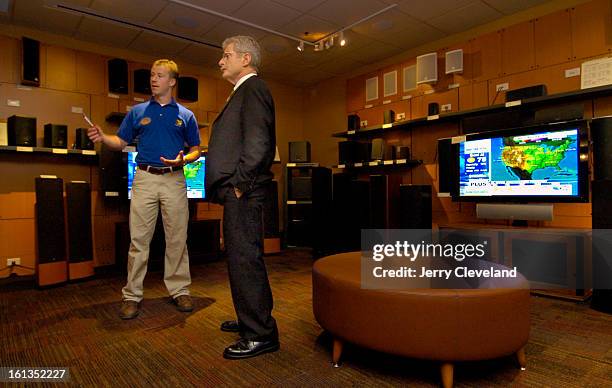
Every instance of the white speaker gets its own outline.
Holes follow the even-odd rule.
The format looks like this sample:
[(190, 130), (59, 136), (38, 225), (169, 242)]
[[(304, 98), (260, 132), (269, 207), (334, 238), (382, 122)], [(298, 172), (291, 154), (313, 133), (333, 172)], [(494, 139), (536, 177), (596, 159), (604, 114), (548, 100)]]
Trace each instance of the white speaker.
[(437, 53), (433, 53), (425, 54), (417, 57), (417, 65), (416, 63), (417, 71), (417, 84), (426, 83), (433, 83), (437, 82)]
[(463, 49), (458, 49), (456, 50), (448, 51), (445, 55), (445, 74), (459, 73), (463, 72)]
[(413, 90), (417, 88), (416, 75), (416, 65), (413, 65), (403, 68), (403, 92), (407, 92)]
[(393, 95), (397, 94), (397, 71), (390, 71), (392, 72), (388, 72), (383, 75), (383, 85), (384, 83), (383, 93), (384, 97), (392, 96)]
[(366, 80), (366, 101), (370, 101), (378, 99), (378, 77), (373, 77)]
[(5, 122), (0, 122), (0, 146), (4, 146), (8, 145), (7, 128), (7, 123)]

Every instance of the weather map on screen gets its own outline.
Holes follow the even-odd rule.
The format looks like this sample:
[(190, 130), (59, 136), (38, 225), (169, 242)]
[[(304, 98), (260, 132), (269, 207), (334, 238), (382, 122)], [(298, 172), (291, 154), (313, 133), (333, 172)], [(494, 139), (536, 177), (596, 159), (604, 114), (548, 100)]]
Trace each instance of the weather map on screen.
[[(187, 196), (191, 199), (205, 199), (205, 156), (201, 156), (198, 160), (184, 166), (183, 171), (186, 180)], [(137, 169), (136, 158), (137, 152), (128, 152), (127, 170), (128, 186), (128, 198), (131, 199), (131, 193), (134, 176)]]
[(564, 130), (466, 141), (461, 143), (459, 148), (460, 196), (579, 196), (579, 165), (578, 128)]

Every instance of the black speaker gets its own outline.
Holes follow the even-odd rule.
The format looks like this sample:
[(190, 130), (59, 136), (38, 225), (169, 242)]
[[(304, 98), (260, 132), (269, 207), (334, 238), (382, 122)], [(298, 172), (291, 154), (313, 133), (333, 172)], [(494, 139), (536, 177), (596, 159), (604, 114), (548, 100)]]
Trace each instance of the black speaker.
[(395, 159), (410, 159), (410, 148), (407, 146), (393, 146), (392, 153), (392, 158)]
[(323, 167), (314, 167), (312, 173), (312, 233), (313, 239), (312, 243), (313, 253), (316, 258), (327, 254), (333, 249), (333, 236), (332, 223), (330, 218), (332, 209), (332, 176), (331, 169)]
[(67, 135), (68, 129), (67, 125), (59, 124), (51, 124), (49, 123), (44, 125), (44, 147), (51, 148), (67, 148)]
[(147, 69), (138, 69), (133, 71), (134, 83), (134, 92), (142, 94), (151, 95), (152, 93), (150, 85), (151, 70)]
[(124, 94), (128, 94), (128, 65), (127, 61), (123, 59), (116, 58), (108, 60), (108, 82), (109, 92), (114, 93)]
[(278, 198), (278, 182), (273, 180), (267, 185), (265, 194), (263, 207), (264, 229), (265, 238), (280, 237), (279, 219)]
[(336, 252), (347, 252), (360, 249), (359, 242), (360, 234), (353, 230), (354, 225), (351, 225), (351, 218), (354, 211), (350, 205), (350, 199), (352, 195), (351, 188), (351, 182), (353, 179), (353, 175), (349, 173), (338, 173), (333, 175), (333, 180), (332, 213), (331, 225), (334, 231), (333, 250)]
[(36, 147), (36, 118), (13, 115), (8, 118), (7, 123), (7, 141), (9, 146), (21, 146)]
[(557, 105), (553, 107), (539, 109), (535, 111), (534, 119), (532, 124), (546, 123), (584, 119), (584, 102), (580, 102), (578, 103), (573, 103), (561, 105)]
[(354, 130), (359, 130), (360, 126), (360, 118), (359, 116), (355, 114), (350, 114), (352, 115), (348, 115), (348, 129), (349, 131)]
[(126, 162), (123, 157), (123, 153), (119, 151), (114, 151), (103, 145), (101, 146), (99, 158), (100, 178), (100, 188), (105, 198), (114, 198), (127, 196), (127, 167)]
[(93, 260), (92, 235), (91, 210), (91, 192), (89, 183), (72, 181), (66, 184), (67, 222), (68, 220), (68, 243), (69, 253), (68, 258), (69, 262), (74, 263)]
[(288, 200), (311, 200), (313, 188), (312, 178), (313, 168), (306, 167), (304, 168), (293, 168), (289, 169), (288, 184)]
[(506, 102), (520, 100), (537, 97), (546, 96), (547, 92), (546, 85), (542, 84), (518, 89), (512, 90), (506, 92)]
[(438, 193), (451, 193), (455, 192), (457, 188), (456, 186), (458, 170), (458, 153), (456, 145), (452, 145), (452, 138), (447, 138), (443, 139), (439, 139), (437, 145), (438, 171)]
[(440, 114), (439, 113), (439, 104), (435, 102), (433, 102), (428, 104), (428, 116), (432, 116)]
[(38, 41), (24, 37), (22, 39), (22, 63), (21, 82), (23, 85), (36, 86), (36, 87), (40, 86), (40, 44)]
[(298, 141), (294, 142), (289, 142), (289, 162), (296, 163), (307, 163), (311, 161), (311, 144), (307, 141)]
[(370, 227), (374, 229), (384, 229), (389, 227), (389, 217), (388, 184), (388, 175), (370, 175)]
[(179, 99), (187, 101), (192, 102), (198, 101), (198, 79), (193, 77), (189, 77), (185, 76), (186, 77), (179, 77), (178, 82), (178, 88), (177, 95)]
[(75, 149), (86, 150), (93, 150), (94, 148), (94, 144), (89, 138), (87, 134), (87, 128), (78, 128), (76, 129), (75, 140)]
[(382, 138), (376, 138), (372, 140), (371, 157), (370, 159), (373, 161), (379, 160), (383, 160), (385, 156), (385, 152), (386, 144), (384, 139)]
[(38, 286), (42, 287), (64, 283), (67, 279), (66, 246), (63, 188), (63, 181), (59, 178), (35, 178), (36, 202), (35, 206), (36, 214), (36, 231), (37, 251), (36, 270)]
[(596, 180), (612, 179), (612, 118), (592, 119), (591, 126), (591, 135), (593, 147), (594, 169), (594, 176)]
[(612, 180), (607, 179), (603, 180), (597, 180), (592, 182), (592, 222), (593, 236), (592, 259), (593, 289), (591, 304), (592, 308), (603, 312), (612, 313), (612, 262), (609, 253), (612, 249), (612, 233), (608, 232), (612, 229)]
[(430, 185), (417, 185), (405, 184), (400, 186), (399, 215), (400, 228), (405, 229), (432, 229), (432, 191)]
[(384, 124), (390, 124), (394, 122), (395, 120), (395, 112), (392, 110), (385, 110), (383, 116), (384, 114)]
[(359, 152), (358, 148), (360, 147), (359, 142), (355, 141), (347, 140), (349, 141), (344, 141), (338, 142), (338, 158), (339, 164), (350, 164), (355, 162), (357, 158), (357, 155)]

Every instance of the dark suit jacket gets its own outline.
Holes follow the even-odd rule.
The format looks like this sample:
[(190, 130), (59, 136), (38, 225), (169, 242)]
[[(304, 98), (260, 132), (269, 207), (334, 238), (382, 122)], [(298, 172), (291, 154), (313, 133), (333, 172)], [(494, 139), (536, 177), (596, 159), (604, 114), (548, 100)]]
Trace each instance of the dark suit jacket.
[(266, 84), (259, 76), (252, 76), (241, 84), (231, 97), (212, 125), (212, 133), (210, 138), (206, 160), (206, 192), (211, 202), (222, 203), (223, 199), (223, 191), (232, 186), (236, 187), (246, 194), (272, 180), (273, 175), (270, 169), (275, 155), (275, 113), (274, 102)]

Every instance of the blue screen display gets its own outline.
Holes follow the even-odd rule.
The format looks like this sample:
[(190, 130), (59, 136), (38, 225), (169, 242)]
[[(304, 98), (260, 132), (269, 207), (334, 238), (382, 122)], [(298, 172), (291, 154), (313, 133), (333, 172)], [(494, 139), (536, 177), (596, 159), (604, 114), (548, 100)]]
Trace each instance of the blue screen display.
[[(187, 197), (191, 199), (205, 199), (205, 156), (201, 156), (197, 161), (184, 166), (183, 170), (186, 181)], [(137, 167), (135, 160), (137, 152), (128, 152), (127, 170), (128, 192), (128, 198), (131, 199), (131, 194), (132, 186)]]
[(478, 140), (469, 140), (459, 144), (459, 170), (460, 182), (459, 193), (460, 197), (505, 196), (579, 196), (579, 142), (578, 129), (568, 129), (564, 130), (512, 136), (487, 138)]

